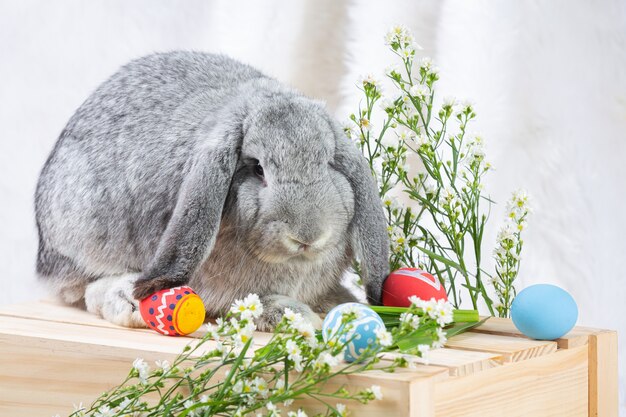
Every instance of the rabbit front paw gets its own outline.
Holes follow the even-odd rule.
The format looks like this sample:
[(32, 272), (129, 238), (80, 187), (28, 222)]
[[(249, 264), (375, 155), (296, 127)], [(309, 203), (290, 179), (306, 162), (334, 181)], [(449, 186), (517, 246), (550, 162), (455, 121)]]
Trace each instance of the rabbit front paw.
[(260, 298), (263, 304), (263, 312), (256, 322), (257, 328), (260, 331), (269, 332), (273, 331), (284, 315), (286, 307), (295, 313), (299, 313), (307, 321), (311, 322), (315, 329), (321, 329), (322, 323), (321, 317), (314, 312), (309, 306), (291, 297), (279, 295), (271, 295)]
[(146, 327), (139, 310), (139, 303), (133, 296), (134, 283), (140, 274), (126, 274), (124, 275), (101, 278), (89, 284), (85, 292), (85, 302), (87, 310), (100, 316), (110, 322), (125, 327)]

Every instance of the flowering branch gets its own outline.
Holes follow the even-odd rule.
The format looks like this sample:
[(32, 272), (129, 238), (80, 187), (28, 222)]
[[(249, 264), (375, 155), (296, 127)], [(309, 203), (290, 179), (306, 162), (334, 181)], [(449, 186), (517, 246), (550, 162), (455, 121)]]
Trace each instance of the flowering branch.
[[(364, 106), (359, 106), (358, 113), (352, 115), (344, 131), (358, 146), (368, 161), (373, 174), (377, 179), (386, 214), (391, 244), (390, 268), (394, 270), (403, 266), (419, 267), (436, 275), (446, 290), (455, 307), (459, 309), (463, 294), (468, 294), (473, 308), (477, 309), (481, 300), (492, 315), (505, 313), (505, 309), (497, 308), (503, 301), (510, 304), (510, 295), (503, 295), (501, 291), (511, 292), (513, 282), (519, 269), (519, 252), (513, 251), (500, 260), (496, 272), (503, 284), (493, 286), (500, 301), (495, 307), (485, 282), (495, 282), (482, 267), (482, 240), (492, 201), (488, 196), (483, 195), (482, 177), (492, 168), (485, 158), (483, 137), (468, 133), (468, 125), (476, 116), (473, 105), (469, 103), (459, 103), (453, 98), (445, 98), (439, 108), (435, 106), (435, 86), (440, 74), (430, 58), (422, 58), (416, 65), (414, 56), (419, 48), (406, 28), (396, 25), (385, 38), (392, 52), (401, 60), (400, 68), (389, 68), (385, 74), (397, 91), (395, 96), (383, 96), (381, 85), (373, 76), (367, 76), (360, 80), (359, 87), (364, 92)], [(399, 189), (416, 205), (401, 206), (394, 196)], [(376, 133), (373, 122), (377, 103), (382, 111), (381, 128)], [(422, 168), (417, 175), (410, 175), (409, 158), (416, 159)], [(513, 253), (518, 255), (518, 263), (511, 263)]]
[[(412, 300), (412, 304), (403, 317), (402, 324), (390, 332), (383, 328), (376, 332), (376, 341), (358, 355), (358, 361), (348, 363), (343, 361), (344, 351), (356, 336), (353, 323), (360, 318), (359, 309), (348, 309), (343, 312), (339, 329), (327, 338), (323, 338), (300, 314), (287, 309), (270, 340), (264, 347), (254, 346), (255, 320), (263, 313), (263, 307), (256, 295), (252, 294), (235, 302), (226, 317), (208, 325), (206, 335), (185, 349), (171, 364), (167, 361), (157, 361), (154, 371), (143, 359), (136, 359), (128, 376), (121, 385), (102, 395), (88, 408), (79, 406), (71, 417), (156, 416), (178, 415), (192, 417), (222, 415), (242, 416), (247, 415), (307, 417), (304, 409), (289, 409), (295, 399), (312, 398), (326, 407), (326, 416), (345, 416), (347, 412), (345, 401), (367, 402), (381, 399), (383, 394), (377, 385), (351, 393), (344, 385), (332, 393), (324, 390), (325, 383), (338, 375), (349, 375), (375, 368), (390, 372), (399, 367), (414, 366), (414, 360), (405, 355), (390, 361), (381, 362), (380, 353), (400, 349), (408, 353), (426, 358), (430, 348), (442, 346), (446, 339), (443, 327), (453, 321), (452, 306), (446, 302)], [(415, 337), (420, 337), (419, 345), (413, 344)]]

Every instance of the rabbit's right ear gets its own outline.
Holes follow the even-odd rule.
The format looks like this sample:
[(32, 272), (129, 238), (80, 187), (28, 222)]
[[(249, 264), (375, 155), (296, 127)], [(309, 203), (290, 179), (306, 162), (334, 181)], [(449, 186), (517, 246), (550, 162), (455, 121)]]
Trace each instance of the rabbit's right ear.
[(160, 241), (155, 256), (141, 277), (136, 281), (133, 295), (138, 299), (142, 299), (157, 291), (186, 284), (196, 270), (209, 255), (213, 249), (219, 228), (223, 209), (239, 157), (243, 136), (244, 105), (233, 110), (233, 105), (226, 114), (212, 118), (208, 123), (217, 119), (218, 123), (211, 126), (201, 125), (198, 133), (200, 137), (194, 154), (185, 170), (185, 178), (180, 189), (176, 205), (163, 236)]

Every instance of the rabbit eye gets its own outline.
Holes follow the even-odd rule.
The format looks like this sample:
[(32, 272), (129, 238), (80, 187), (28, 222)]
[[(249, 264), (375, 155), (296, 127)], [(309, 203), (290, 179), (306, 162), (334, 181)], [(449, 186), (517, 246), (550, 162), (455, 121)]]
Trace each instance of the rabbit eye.
[(258, 163), (254, 166), (254, 170), (255, 174), (262, 178), (264, 176), (264, 172), (262, 166)]

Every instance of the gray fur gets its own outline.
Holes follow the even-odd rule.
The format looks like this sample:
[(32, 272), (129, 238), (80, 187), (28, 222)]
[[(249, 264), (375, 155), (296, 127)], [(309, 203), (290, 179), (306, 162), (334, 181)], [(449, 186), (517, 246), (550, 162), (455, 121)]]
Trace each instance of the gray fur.
[[(103, 285), (101, 279), (111, 280), (111, 287), (128, 288), (127, 275), (139, 276), (134, 285), (134, 297), (139, 300), (157, 290), (188, 283), (202, 296), (210, 316), (224, 314), (233, 300), (255, 292), (266, 301), (267, 314), (262, 318), (261, 328), (271, 329), (278, 313), (287, 305), (311, 317), (311, 308), (319, 313), (353, 298), (340, 284), (341, 277), (356, 255), (362, 263), (369, 302), (380, 303), (382, 283), (388, 272), (386, 224), (374, 181), (365, 161), (320, 103), (310, 100), (250, 67), (223, 56), (188, 52), (155, 54), (131, 62), (106, 81), (83, 103), (67, 124), (42, 171), (36, 193), (36, 215), (40, 239), (37, 272), (66, 302), (77, 303)], [(133, 306), (106, 307), (112, 297), (91, 297), (88, 308), (119, 324), (134, 325), (133, 319), (119, 317), (122, 311), (134, 312)], [(125, 291), (114, 291), (121, 304), (129, 304)], [(256, 159), (264, 169), (264, 178), (253, 172)]]

